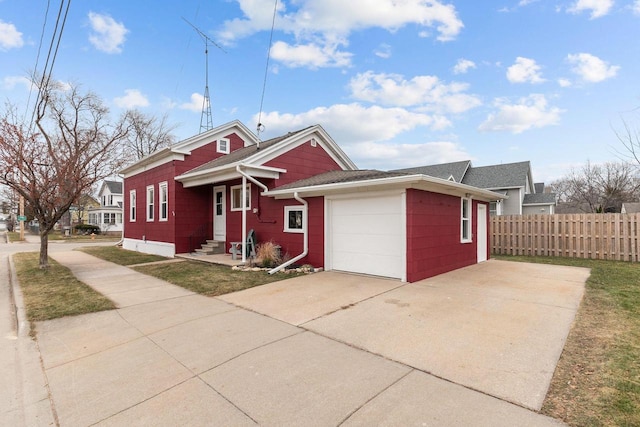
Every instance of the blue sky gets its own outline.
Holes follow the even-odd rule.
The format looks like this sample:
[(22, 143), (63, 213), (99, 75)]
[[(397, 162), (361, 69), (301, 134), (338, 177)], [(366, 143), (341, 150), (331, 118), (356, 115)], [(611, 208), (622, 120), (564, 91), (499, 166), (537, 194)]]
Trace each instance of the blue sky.
[[(261, 122), (265, 126), (264, 139), (319, 122), (360, 168), (390, 169), (469, 159), (477, 166), (531, 160), (535, 180), (549, 182), (588, 160), (594, 163), (617, 160), (623, 148), (615, 134), (624, 119), (640, 128), (640, 0), (560, 0), (448, 1), (426, 0), (278, 0)], [(271, 0), (169, 1), (84, 1), (72, 2), (54, 69), (55, 79), (75, 82), (103, 97), (115, 117), (128, 108), (137, 108), (148, 114), (167, 114), (181, 140), (199, 132), (205, 77), (204, 42), (182, 18), (186, 18), (224, 48), (209, 47), (209, 86), (214, 126), (237, 118), (254, 130), (258, 119), (275, 1)], [(60, 2), (51, 0), (48, 19), (45, 23), (46, 0), (0, 0), (0, 96), (28, 111), (29, 85), (25, 79), (35, 67), (43, 25), (45, 29), (40, 68), (44, 62)]]

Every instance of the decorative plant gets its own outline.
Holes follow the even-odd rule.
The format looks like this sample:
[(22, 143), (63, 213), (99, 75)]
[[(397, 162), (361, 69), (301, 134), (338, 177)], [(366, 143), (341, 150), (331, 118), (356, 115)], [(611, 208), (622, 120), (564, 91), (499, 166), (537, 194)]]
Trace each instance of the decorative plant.
[(257, 245), (256, 254), (257, 262), (264, 267), (269, 268), (274, 267), (278, 265), (282, 262), (282, 258), (280, 252), (280, 246), (276, 244), (272, 241), (267, 241)]

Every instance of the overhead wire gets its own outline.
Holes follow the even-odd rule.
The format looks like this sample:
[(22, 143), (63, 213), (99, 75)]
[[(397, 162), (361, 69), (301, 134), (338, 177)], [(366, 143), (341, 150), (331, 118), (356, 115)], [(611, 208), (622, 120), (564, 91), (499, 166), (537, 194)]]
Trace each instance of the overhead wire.
[(264, 126), (261, 122), (261, 118), (262, 114), (268, 74), (271, 50), (276, 18), (277, 14), (277, 10), (278, 0), (274, 0), (274, 6), (271, 29), (268, 48), (267, 55), (263, 84), (258, 118), (257, 129), (257, 136), (260, 141), (260, 133), (264, 130)]
[(24, 115), (22, 120), (24, 120), (29, 109), (30, 102), (33, 91), (34, 84), (34, 80), (36, 77), (41, 51), (42, 46), (47, 23), (48, 19), (48, 15), (50, 7), (50, 0), (47, 0), (47, 4), (40, 38), (37, 53), (35, 65), (33, 69), (33, 74), (30, 78), (30, 87)]

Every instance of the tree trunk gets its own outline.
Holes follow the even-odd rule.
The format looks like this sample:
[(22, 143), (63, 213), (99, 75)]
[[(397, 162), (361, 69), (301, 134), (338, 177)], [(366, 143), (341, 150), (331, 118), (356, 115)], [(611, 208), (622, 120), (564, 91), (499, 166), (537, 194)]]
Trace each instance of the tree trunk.
[(49, 269), (48, 256), (48, 236), (49, 232), (41, 230), (40, 233), (40, 252), (39, 265), (40, 269)]

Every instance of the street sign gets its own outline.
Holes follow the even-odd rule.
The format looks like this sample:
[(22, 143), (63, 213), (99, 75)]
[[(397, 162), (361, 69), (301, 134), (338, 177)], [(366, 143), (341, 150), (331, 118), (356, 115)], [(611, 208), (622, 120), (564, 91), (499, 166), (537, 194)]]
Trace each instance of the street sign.
[(18, 217), (18, 221), (27, 221), (27, 217), (22, 215), (19, 215)]

